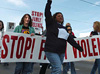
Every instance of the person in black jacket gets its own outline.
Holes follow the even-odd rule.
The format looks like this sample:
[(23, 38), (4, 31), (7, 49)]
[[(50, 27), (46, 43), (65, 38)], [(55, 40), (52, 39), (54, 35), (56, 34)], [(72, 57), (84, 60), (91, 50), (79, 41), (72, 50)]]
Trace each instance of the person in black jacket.
[(82, 47), (79, 46), (75, 41), (71, 35), (70, 36), (68, 32), (67, 34), (67, 31), (65, 27), (63, 25), (64, 20), (63, 16), (61, 12), (58, 12), (56, 13), (52, 16), (50, 11), (52, 0), (48, 0), (46, 5), (45, 12), (46, 24), (47, 36), (45, 44), (45, 49), (44, 49), (46, 56), (50, 63), (52, 67), (52, 69), (51, 74), (61, 74), (61, 66), (65, 55), (66, 45), (66, 41), (69, 42), (69, 43), (80, 51), (82, 52), (83, 51)]
[[(91, 32), (90, 37), (94, 35), (100, 35), (100, 22), (96, 21), (95, 23), (94, 21), (93, 29), (94, 27), (94, 31)], [(98, 67), (98, 74), (100, 74), (100, 59), (95, 59), (95, 61), (92, 69), (91, 74), (95, 74), (95, 73)]]
[[(63, 74), (66, 74), (70, 72), (69, 68), (70, 70), (71, 68), (71, 74), (76, 74), (75, 67), (74, 66), (74, 62), (65, 62), (67, 63), (63, 63)], [(77, 38), (73, 35), (72, 28), (71, 26), (66, 26), (67, 31), (71, 36), (72, 34), (73, 38)]]

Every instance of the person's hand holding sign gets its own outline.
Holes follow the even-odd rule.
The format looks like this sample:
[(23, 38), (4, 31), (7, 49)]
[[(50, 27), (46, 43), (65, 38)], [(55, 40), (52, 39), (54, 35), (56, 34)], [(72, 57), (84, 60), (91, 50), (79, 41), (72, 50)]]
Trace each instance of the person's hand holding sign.
[(34, 36), (36, 34), (32, 33), (31, 32), (31, 36)]

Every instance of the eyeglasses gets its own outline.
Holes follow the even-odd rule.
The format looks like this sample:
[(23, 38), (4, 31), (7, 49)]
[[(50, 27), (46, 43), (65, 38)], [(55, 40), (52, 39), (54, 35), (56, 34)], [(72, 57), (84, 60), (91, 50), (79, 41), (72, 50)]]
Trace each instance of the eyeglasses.
[(73, 30), (71, 29), (67, 29), (67, 31)]

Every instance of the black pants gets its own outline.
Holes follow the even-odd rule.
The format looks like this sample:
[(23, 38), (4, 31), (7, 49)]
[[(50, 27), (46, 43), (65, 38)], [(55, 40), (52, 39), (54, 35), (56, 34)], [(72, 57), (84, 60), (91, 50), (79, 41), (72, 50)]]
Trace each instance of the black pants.
[(49, 64), (47, 63), (43, 63), (41, 68), (39, 74), (45, 74), (46, 72), (46, 70)]

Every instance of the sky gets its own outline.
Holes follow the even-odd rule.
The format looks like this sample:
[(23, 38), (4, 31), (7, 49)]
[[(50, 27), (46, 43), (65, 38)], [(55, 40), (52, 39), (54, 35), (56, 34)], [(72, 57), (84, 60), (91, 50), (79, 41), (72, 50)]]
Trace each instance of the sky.
[[(98, 21), (100, 21), (100, 0), (86, 0), (84, 1), (88, 1), (94, 4), (96, 5), (93, 5), (82, 1), (80, 0), (52, 0), (52, 4), (51, 9), (52, 15), (56, 12), (62, 12), (64, 16), (64, 25), (66, 25), (66, 23), (70, 23), (72, 27), (74, 34), (75, 32), (76, 37), (83, 37), (90, 33), (93, 29), (92, 26), (93, 28), (93, 22)], [(45, 6), (47, 2), (47, 0), (0, 0), (0, 21), (1, 19), (4, 23), (5, 28), (6, 30), (7, 22), (12, 22), (16, 23), (16, 26), (20, 24), (19, 23), (23, 15), (27, 13), (31, 15), (32, 11), (37, 11), (45, 13), (44, 12)], [(43, 24), (44, 30), (45, 28), (45, 21), (44, 19)], [(46, 17), (42, 18), (45, 19), (45, 18)], [(99, 6), (96, 6), (97, 5)]]

